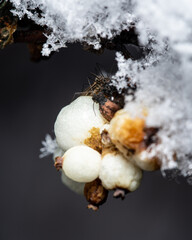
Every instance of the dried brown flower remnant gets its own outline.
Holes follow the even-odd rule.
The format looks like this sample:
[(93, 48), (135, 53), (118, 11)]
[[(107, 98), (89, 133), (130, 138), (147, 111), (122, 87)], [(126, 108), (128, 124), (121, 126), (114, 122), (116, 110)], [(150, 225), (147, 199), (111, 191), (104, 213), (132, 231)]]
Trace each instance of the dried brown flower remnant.
[(117, 103), (110, 101), (109, 99), (105, 99), (107, 100), (102, 104), (100, 104), (99, 109), (103, 117), (108, 121), (110, 121), (113, 117), (116, 112), (121, 109), (121, 105), (120, 107)]
[(80, 94), (83, 96), (92, 96), (93, 98), (99, 94), (103, 93), (102, 94), (103, 97), (103, 94), (104, 88), (106, 84), (109, 85), (110, 79), (107, 77), (105, 77), (101, 75), (94, 75), (95, 77), (93, 84), (90, 85), (85, 91)]
[(7, 45), (12, 43), (13, 41), (13, 33), (16, 31), (17, 27), (17, 18), (12, 15), (13, 14), (8, 11), (9, 10), (5, 11), (4, 12), (1, 8), (0, 15), (0, 48), (2, 49)]
[(103, 148), (111, 147), (111, 145), (113, 145), (110, 138), (108, 131), (105, 129), (101, 132), (101, 141), (103, 145)]
[(55, 158), (55, 162), (54, 166), (57, 170), (58, 172), (61, 168), (62, 170), (62, 167), (64, 159), (65, 158), (59, 156)]
[(92, 96), (93, 101), (99, 104), (99, 109), (103, 117), (108, 121), (110, 121), (113, 117), (116, 112), (124, 106), (124, 98), (123, 94), (119, 94), (116, 88), (111, 84), (111, 80), (109, 77), (105, 77), (102, 75), (96, 75), (95, 79), (92, 85), (81, 94), (87, 96)]
[(85, 144), (90, 147), (99, 152), (100, 154), (102, 150), (101, 136), (100, 131), (100, 129), (98, 128), (94, 127), (88, 132), (92, 135), (90, 137), (85, 139), (84, 141), (84, 145)]
[(100, 179), (97, 178), (97, 179), (89, 183), (86, 183), (85, 186), (84, 190), (84, 194), (87, 200), (90, 204), (88, 206), (89, 209), (93, 209), (94, 211), (98, 209), (99, 205), (103, 204), (106, 200), (108, 195), (108, 190), (107, 190), (103, 187), (101, 182)]

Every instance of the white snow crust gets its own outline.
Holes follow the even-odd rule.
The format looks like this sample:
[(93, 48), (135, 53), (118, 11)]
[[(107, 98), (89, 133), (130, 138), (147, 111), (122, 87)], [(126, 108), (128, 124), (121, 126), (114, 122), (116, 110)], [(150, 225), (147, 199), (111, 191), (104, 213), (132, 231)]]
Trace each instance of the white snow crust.
[[(131, 10), (129, 1), (125, 0), (90, 0), (92, 1), (84, 0), (11, 0), (11, 1), (17, 9), (13, 12), (21, 18), (26, 14), (29, 18), (33, 20), (38, 24), (43, 26), (46, 25), (51, 30), (51, 34), (48, 36), (48, 40), (43, 49), (42, 54), (45, 55), (49, 55), (51, 51), (55, 51), (62, 47), (65, 47), (67, 42), (84, 41), (93, 45), (96, 49), (100, 47), (100, 42), (98, 36), (111, 38), (120, 33), (122, 29), (127, 29), (130, 24), (134, 22), (134, 16), (130, 12)], [(42, 12), (40, 17), (36, 10), (38, 7)]]

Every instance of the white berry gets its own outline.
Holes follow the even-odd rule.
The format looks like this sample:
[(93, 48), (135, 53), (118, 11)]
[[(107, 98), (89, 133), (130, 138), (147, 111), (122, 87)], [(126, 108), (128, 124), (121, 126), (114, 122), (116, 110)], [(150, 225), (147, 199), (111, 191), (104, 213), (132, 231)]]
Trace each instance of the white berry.
[(105, 123), (104, 119), (101, 115), (99, 109), (99, 105), (93, 102), (92, 97), (88, 96), (81, 96), (61, 110), (56, 120), (54, 129), (55, 131), (56, 139), (58, 144), (63, 150), (67, 150), (72, 147), (79, 145), (84, 144), (85, 139), (89, 138), (92, 134), (90, 132), (92, 128), (96, 128), (100, 129)]
[(134, 191), (135, 190), (139, 187), (142, 176), (142, 171), (137, 167), (130, 162), (125, 158), (124, 158), (122, 154), (114, 152), (109, 152), (103, 156), (99, 175), (100, 180), (101, 178), (102, 184), (105, 188), (111, 190), (109, 189), (121, 188), (126, 189), (130, 191)]
[[(84, 189), (85, 183), (81, 183), (73, 181), (72, 179), (68, 178), (62, 169), (60, 171), (61, 175), (61, 179), (62, 183), (68, 187), (68, 188), (74, 192), (76, 192), (78, 194), (82, 194), (84, 193)], [(56, 148), (54, 153), (53, 154), (53, 159), (55, 162), (55, 158), (58, 157), (62, 156), (64, 153), (64, 152), (61, 148), (57, 147), (59, 148)]]
[(71, 179), (78, 182), (90, 182), (94, 180), (98, 177), (101, 163), (101, 154), (91, 148), (90, 147), (81, 145), (82, 146), (79, 146), (73, 147), (66, 151), (64, 155), (63, 156), (63, 169), (66, 175)]

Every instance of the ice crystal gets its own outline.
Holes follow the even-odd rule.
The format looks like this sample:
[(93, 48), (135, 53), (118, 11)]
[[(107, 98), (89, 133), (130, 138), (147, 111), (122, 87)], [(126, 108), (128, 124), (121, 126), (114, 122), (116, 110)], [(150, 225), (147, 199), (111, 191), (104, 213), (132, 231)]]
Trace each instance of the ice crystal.
[[(146, 120), (147, 126), (159, 128), (158, 136), (160, 144), (151, 146), (149, 157), (158, 156), (162, 163), (162, 170), (169, 168), (178, 168), (183, 176), (190, 176), (192, 173), (191, 164), (192, 166), (192, 148), (191, 150), (192, 142), (192, 110), (191, 106), (192, 98), (191, 94), (192, 90), (192, 86), (190, 74), (192, 70), (192, 64), (189, 63), (181, 66), (181, 62), (175, 59), (172, 55), (168, 54), (162, 58), (156, 66), (152, 65), (147, 68), (137, 72), (137, 77), (135, 81), (138, 83), (138, 90), (135, 95), (134, 101), (127, 99), (126, 109), (131, 113), (133, 117), (138, 116), (142, 116), (142, 110), (146, 108), (148, 114)], [(130, 71), (131, 74), (134, 71)]]
[[(17, 10), (12, 11), (21, 18), (26, 14), (30, 19), (34, 20), (37, 24), (48, 27), (51, 32), (48, 36), (48, 40), (43, 49), (43, 55), (49, 55), (51, 51), (55, 51), (61, 47), (65, 47), (67, 42), (84, 41), (92, 45), (96, 48), (100, 48), (100, 41), (98, 36), (110, 39), (121, 32), (124, 29), (128, 29), (131, 23), (135, 21), (134, 17), (131, 13), (131, 7), (129, 1), (125, 0), (94, 0), (90, 1), (82, 0), (59, 0), (55, 1), (49, 0), (11, 0)], [(42, 13), (37, 12), (37, 7)]]
[(41, 153), (39, 157), (42, 158), (52, 154), (54, 154), (55, 151), (58, 147), (56, 140), (57, 139), (52, 139), (52, 137), (48, 134), (47, 134), (44, 141), (42, 141), (42, 143), (43, 147), (40, 150)]
[(192, 7), (191, 0), (183, 0), (182, 2), (178, 0), (143, 0), (145, 1), (134, 0), (136, 5), (135, 14), (142, 19), (140, 26), (138, 26), (140, 34), (141, 39), (146, 42), (146, 37), (145, 28), (150, 29), (150, 33), (152, 32), (156, 35), (156, 39), (159, 41), (161, 39), (168, 39), (171, 47), (182, 54), (188, 53), (192, 54)]

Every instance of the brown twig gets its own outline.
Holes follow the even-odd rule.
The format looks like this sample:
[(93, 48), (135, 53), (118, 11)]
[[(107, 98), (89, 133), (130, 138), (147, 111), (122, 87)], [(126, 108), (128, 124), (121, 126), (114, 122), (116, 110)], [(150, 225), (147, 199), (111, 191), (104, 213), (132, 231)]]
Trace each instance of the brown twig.
[(15, 43), (19, 42), (32, 43), (45, 43), (47, 39), (46, 35), (45, 37), (45, 32), (42, 30), (26, 30), (28, 31), (21, 30), (17, 30), (13, 35), (14, 41)]

